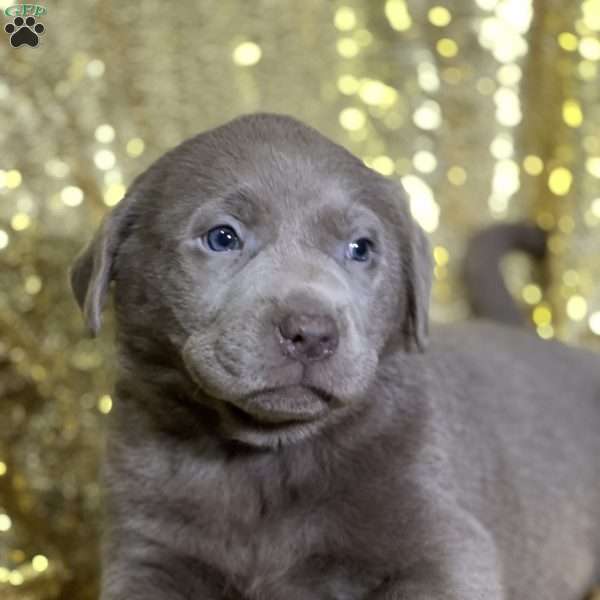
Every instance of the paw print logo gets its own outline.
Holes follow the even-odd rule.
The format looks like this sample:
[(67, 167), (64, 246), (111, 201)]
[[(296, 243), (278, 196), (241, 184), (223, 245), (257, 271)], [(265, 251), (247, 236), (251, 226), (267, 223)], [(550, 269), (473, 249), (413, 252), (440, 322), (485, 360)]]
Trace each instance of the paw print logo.
[(13, 47), (17, 47), (25, 44), (35, 48), (39, 42), (39, 35), (43, 34), (45, 29), (44, 25), (40, 23), (36, 23), (36, 19), (31, 15), (24, 20), (21, 16), (16, 16), (13, 21), (5, 26), (6, 33), (10, 34), (10, 42)]

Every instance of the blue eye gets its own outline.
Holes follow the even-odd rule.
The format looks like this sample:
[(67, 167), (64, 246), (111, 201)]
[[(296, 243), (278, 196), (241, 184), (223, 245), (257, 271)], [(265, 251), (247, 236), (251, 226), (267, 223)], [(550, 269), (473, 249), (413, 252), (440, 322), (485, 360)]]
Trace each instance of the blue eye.
[(369, 258), (374, 244), (368, 238), (360, 238), (349, 243), (347, 247), (347, 257), (352, 260), (362, 262), (366, 262)]
[(205, 237), (206, 243), (209, 249), (215, 252), (222, 252), (235, 250), (239, 250), (241, 247), (241, 241), (234, 229), (227, 225), (220, 225), (208, 231)]

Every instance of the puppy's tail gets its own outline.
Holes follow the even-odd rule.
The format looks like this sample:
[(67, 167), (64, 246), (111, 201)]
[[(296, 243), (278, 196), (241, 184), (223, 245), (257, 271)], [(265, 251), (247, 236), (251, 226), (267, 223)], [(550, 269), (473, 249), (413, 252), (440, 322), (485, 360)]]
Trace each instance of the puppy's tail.
[(509, 325), (525, 326), (525, 319), (507, 288), (500, 269), (500, 260), (510, 251), (523, 251), (538, 260), (542, 259), (546, 253), (546, 233), (534, 225), (523, 223), (513, 223), (493, 226), (478, 233), (472, 238), (468, 246), (464, 268), (464, 278), (469, 301), (475, 316), (489, 319)]

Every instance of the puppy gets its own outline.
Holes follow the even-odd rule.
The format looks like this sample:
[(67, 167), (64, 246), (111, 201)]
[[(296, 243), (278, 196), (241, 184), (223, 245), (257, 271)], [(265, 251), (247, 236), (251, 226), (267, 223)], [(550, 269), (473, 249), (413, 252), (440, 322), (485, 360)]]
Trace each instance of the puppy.
[(428, 315), (431, 269), (427, 240), (410, 216), (402, 189), (314, 130), (287, 116), (249, 115), (188, 140), (162, 157), (137, 179), (71, 269), (72, 288), (91, 332), (99, 331), (103, 304), (114, 280), (119, 369), (104, 465), (107, 517), (103, 556), (102, 600), (581, 600), (600, 573), (600, 362), (597, 355), (539, 339), (525, 331), (484, 322), (442, 327), (429, 335)]

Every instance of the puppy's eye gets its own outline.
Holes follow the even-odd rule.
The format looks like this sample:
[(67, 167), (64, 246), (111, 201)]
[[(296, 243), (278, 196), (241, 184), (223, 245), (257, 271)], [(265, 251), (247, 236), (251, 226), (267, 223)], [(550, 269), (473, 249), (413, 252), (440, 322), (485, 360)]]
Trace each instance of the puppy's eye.
[(348, 258), (355, 261), (363, 262), (367, 261), (370, 257), (373, 246), (372, 241), (367, 238), (361, 238), (351, 242), (348, 244), (346, 253)]
[(208, 231), (205, 235), (205, 243), (211, 251), (218, 252), (237, 250), (241, 249), (242, 243), (235, 230), (231, 226), (225, 225), (219, 225)]

